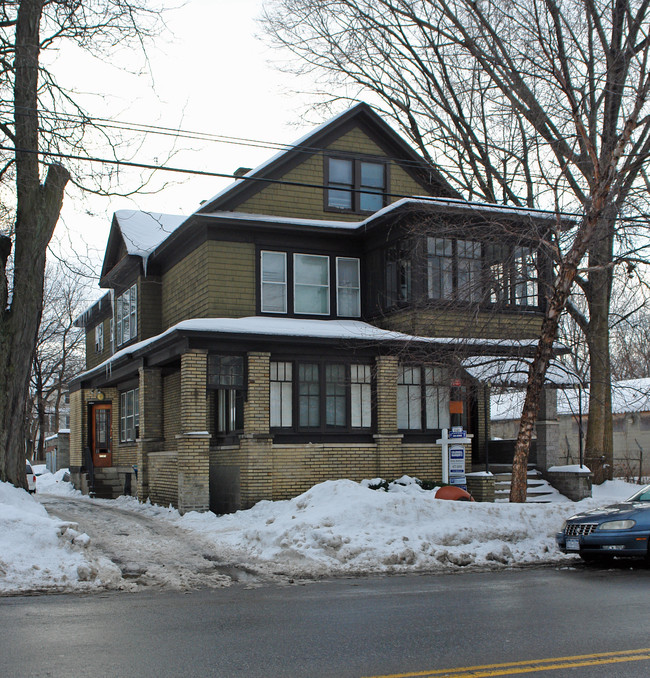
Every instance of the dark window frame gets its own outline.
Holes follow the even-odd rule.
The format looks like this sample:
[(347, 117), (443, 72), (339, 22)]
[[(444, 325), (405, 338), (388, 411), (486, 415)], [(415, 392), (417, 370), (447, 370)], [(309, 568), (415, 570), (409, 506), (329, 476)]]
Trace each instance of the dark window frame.
[[(257, 313), (262, 316), (301, 318), (330, 319), (342, 318), (347, 319), (360, 319), (363, 315), (363, 263), (361, 257), (294, 248), (273, 249), (267, 246), (257, 248), (256, 265), (256, 274), (258, 294), (256, 301)], [(296, 312), (295, 307), (295, 291), (296, 285), (295, 266), (296, 256), (311, 256), (327, 258), (328, 284), (328, 313), (308, 312)], [(266, 311), (262, 309), (263, 279), (262, 257), (264, 253), (281, 254), (285, 256), (286, 282), (284, 283), (286, 294), (286, 311)], [(357, 261), (358, 273), (358, 286), (357, 290), (359, 315), (345, 315), (339, 314), (339, 294), (340, 290), (354, 289), (350, 287), (339, 287), (339, 261), (352, 260)]]
[[(382, 156), (356, 155), (341, 153), (329, 153), (323, 156), (325, 186), (323, 194), (323, 208), (325, 212), (368, 215), (374, 213), (388, 204), (388, 195), (390, 183), (390, 161)], [(381, 192), (368, 190), (364, 192), (361, 180), (361, 169), (362, 163), (374, 164), (383, 166), (383, 187)], [(347, 187), (343, 184), (336, 184), (332, 185), (330, 179), (330, 159), (348, 161), (352, 163), (352, 183)], [(329, 205), (329, 193), (331, 185), (333, 190), (345, 190), (351, 194), (350, 208)], [(382, 196), (381, 205), (377, 210), (365, 210), (361, 208), (361, 193), (375, 193)], [(373, 188), (367, 185), (368, 189)]]
[[(214, 395), (214, 429), (215, 437), (221, 445), (229, 441), (235, 441), (244, 431), (244, 404), (247, 398), (247, 360), (246, 355), (222, 353), (209, 353), (208, 358), (207, 381), (207, 390)], [(238, 373), (220, 369), (213, 369), (217, 364), (221, 369), (223, 366), (222, 361), (237, 361), (242, 366)], [(220, 418), (222, 413), (221, 408), (226, 407), (225, 415), (228, 419), (222, 429)]]
[[(371, 434), (374, 429), (376, 420), (375, 406), (376, 400), (376, 383), (372, 362), (359, 359), (340, 359), (333, 356), (324, 358), (307, 356), (291, 359), (273, 356), (270, 362), (292, 363), (292, 396), (291, 400), (292, 416), (291, 426), (270, 426), (271, 434), (290, 437), (315, 434), (323, 436)], [(300, 424), (300, 366), (313, 365), (317, 366), (318, 380), (318, 406), (319, 424), (314, 426), (305, 426)], [(369, 367), (370, 382), (354, 382), (354, 384), (368, 384), (370, 392), (370, 426), (352, 426), (353, 415), (352, 408), (352, 381), (351, 368), (355, 364)], [(345, 425), (327, 425), (327, 405), (328, 397), (342, 397), (340, 394), (328, 394), (327, 385), (344, 383), (345, 389)], [(326, 381), (327, 366), (343, 365), (345, 371), (344, 382)], [(359, 401), (361, 415), (363, 419), (363, 400), (361, 397)], [(314, 397), (312, 393), (307, 397)]]

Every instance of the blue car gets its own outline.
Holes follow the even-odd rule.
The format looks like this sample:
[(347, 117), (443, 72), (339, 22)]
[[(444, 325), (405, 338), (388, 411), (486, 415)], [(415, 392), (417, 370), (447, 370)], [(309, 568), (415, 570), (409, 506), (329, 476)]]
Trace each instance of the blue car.
[(584, 512), (571, 517), (564, 524), (562, 531), (555, 536), (559, 548), (563, 553), (580, 555), (584, 560), (593, 560), (616, 557), (635, 558), (645, 558), (649, 560), (650, 518), (650, 484), (624, 502)]

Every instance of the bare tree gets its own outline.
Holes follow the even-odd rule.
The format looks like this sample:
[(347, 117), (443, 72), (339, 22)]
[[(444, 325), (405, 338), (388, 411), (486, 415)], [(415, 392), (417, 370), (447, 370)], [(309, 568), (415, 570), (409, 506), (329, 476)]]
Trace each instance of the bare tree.
[(83, 344), (85, 337), (83, 329), (75, 326), (74, 322), (88, 302), (88, 280), (77, 275), (73, 275), (60, 264), (56, 266), (49, 266), (46, 274), (42, 313), (32, 366), (29, 395), (27, 425), (32, 447), (31, 451), (37, 459), (43, 459), (45, 450), (45, 434), (48, 429), (47, 422), (48, 416), (52, 414), (58, 428), (61, 401), (70, 379), (83, 370), (84, 364)]
[[(0, 238), (0, 480), (25, 485), (23, 428), (30, 372), (41, 314), (46, 251), (59, 216), (66, 186), (70, 181), (93, 190), (105, 191), (112, 176), (101, 172), (95, 173), (71, 158), (90, 155), (93, 127), (89, 118), (75, 102), (73, 94), (60, 87), (54, 75), (43, 66), (42, 53), (70, 42), (96, 55), (108, 55), (119, 46), (134, 44), (141, 48), (145, 40), (157, 30), (159, 13), (148, 0), (1, 0), (0, 8), (0, 90), (4, 104), (0, 111), (0, 176), (3, 204), (12, 217)], [(92, 186), (89, 179), (100, 180)]]
[(325, 83), (322, 91), (330, 102), (336, 86), (347, 88), (341, 98), (368, 93), (417, 145), (424, 156), (437, 164), (465, 196), (578, 213), (572, 229), (557, 228), (551, 240), (556, 262), (555, 280), (549, 290), (546, 315), (529, 384), (515, 456), (512, 501), (524, 501), (527, 454), (540, 393), (561, 315), (576, 279), (582, 283), (588, 312), (583, 327), (591, 355), (593, 412), (590, 420), (587, 458), (613, 457), (608, 317), (618, 234), (637, 222), (644, 209), (647, 190), (642, 179), (650, 157), (648, 0), (486, 0), (478, 4), (473, 0), (275, 0), (264, 18), (265, 25), (274, 42), (299, 58), (296, 71), (317, 73)]

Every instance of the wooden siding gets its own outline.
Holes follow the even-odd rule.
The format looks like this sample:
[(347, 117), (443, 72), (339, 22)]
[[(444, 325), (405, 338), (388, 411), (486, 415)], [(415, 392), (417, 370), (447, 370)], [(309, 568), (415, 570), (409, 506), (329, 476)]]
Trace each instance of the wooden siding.
[[(357, 221), (363, 219), (365, 215), (324, 211), (324, 189), (271, 184), (238, 206), (235, 211), (249, 213), (304, 218), (349, 221)], [(385, 152), (359, 128), (355, 128), (328, 146), (328, 151), (343, 151), (372, 156), (387, 157)], [(324, 185), (324, 166), (323, 153), (317, 153), (307, 157), (305, 161), (283, 176), (283, 180), (320, 186)], [(389, 170), (390, 185), (387, 192), (400, 195), (423, 195), (424, 188), (397, 164), (391, 162)], [(391, 197), (389, 203), (397, 200)]]
[(239, 317), (255, 314), (255, 246), (249, 243), (206, 241), (175, 266), (162, 276), (162, 331), (185, 319), (209, 317)]
[(386, 317), (373, 321), (384, 328), (421, 336), (493, 339), (537, 339), (541, 328), (542, 318), (539, 314), (512, 313), (483, 311), (471, 312), (450, 308), (436, 310), (401, 311), (389, 313)]

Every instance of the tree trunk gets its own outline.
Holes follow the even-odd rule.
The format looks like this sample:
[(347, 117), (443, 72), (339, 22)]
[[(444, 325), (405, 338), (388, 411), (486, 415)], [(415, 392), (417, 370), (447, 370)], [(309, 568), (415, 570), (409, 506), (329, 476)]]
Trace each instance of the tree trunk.
[[(41, 15), (44, 0), (21, 0), (18, 11), (16, 29), (14, 102), (15, 106), (15, 140), (16, 152), (16, 195), (17, 199), (11, 307), (0, 312), (0, 480), (12, 482), (16, 486), (25, 487), (25, 450), (23, 434), (30, 372), (42, 307), (46, 249), (60, 214), (65, 186), (70, 174), (60, 165), (50, 165), (44, 184), (40, 183), (38, 152), (38, 71)], [(0, 273), (4, 285), (7, 279), (5, 268)]]

